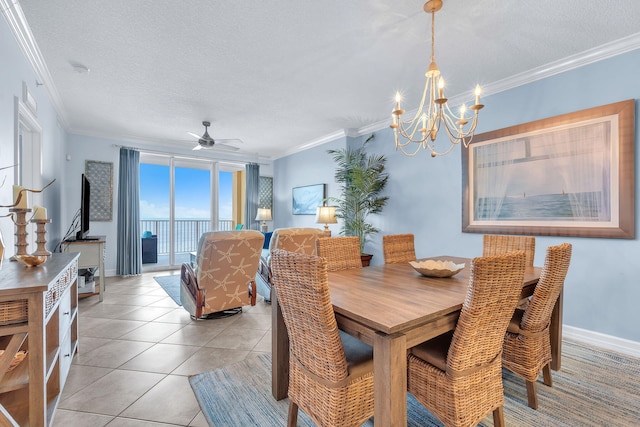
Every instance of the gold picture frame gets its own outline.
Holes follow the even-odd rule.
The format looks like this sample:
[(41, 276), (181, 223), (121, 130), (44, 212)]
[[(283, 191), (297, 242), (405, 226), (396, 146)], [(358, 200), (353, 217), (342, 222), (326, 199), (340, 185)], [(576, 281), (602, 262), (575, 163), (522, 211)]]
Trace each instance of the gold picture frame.
[(634, 239), (635, 235), (635, 153), (635, 100), (627, 100), (619, 102), (527, 123), (477, 135), (467, 150), (462, 150), (462, 232)]

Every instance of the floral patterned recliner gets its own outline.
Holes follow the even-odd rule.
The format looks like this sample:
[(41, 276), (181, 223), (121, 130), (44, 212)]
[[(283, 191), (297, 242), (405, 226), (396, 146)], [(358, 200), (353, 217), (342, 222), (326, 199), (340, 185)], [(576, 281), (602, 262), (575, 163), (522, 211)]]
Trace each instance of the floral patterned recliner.
[(196, 267), (192, 268), (190, 264), (183, 264), (181, 271), (181, 287), (180, 294), (183, 307), (195, 318), (200, 318), (214, 312), (222, 312), (234, 309), (240, 308), (244, 305), (256, 305), (256, 287), (255, 278), (257, 273), (264, 237), (262, 233), (252, 230), (244, 231), (221, 231), (204, 233), (201, 237), (198, 245), (196, 261)]

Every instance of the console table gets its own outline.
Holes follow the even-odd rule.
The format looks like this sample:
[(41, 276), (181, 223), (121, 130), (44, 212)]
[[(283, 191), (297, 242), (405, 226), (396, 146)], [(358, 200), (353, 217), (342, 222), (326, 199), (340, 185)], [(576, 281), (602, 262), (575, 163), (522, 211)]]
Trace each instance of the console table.
[[(55, 253), (41, 266), (28, 268), (17, 262), (5, 262), (0, 269), (0, 349), (5, 350), (0, 357), (0, 426), (47, 426), (51, 425), (78, 343), (78, 308), (77, 289), (78, 253)], [(20, 362), (16, 354), (25, 352), (26, 356)]]
[(95, 295), (99, 295), (100, 302), (104, 301), (105, 283), (104, 260), (105, 254), (106, 236), (92, 236), (85, 240), (67, 240), (62, 243), (63, 252), (79, 252), (80, 256), (78, 262), (78, 269), (98, 268), (99, 273), (98, 286), (98, 291), (96, 292), (82, 293), (78, 294), (81, 298)]

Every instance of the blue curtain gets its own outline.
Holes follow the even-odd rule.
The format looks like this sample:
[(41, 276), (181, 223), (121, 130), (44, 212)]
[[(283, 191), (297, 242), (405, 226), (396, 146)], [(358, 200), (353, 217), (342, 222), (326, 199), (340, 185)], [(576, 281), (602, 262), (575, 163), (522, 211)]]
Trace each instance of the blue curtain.
[(246, 173), (246, 187), (245, 220), (247, 229), (258, 230), (260, 229), (260, 221), (255, 220), (259, 203), (259, 164), (251, 163), (245, 165)]
[(132, 149), (120, 148), (119, 175), (118, 199), (117, 250), (117, 266), (116, 271), (118, 275), (125, 276), (141, 274), (142, 270), (139, 197), (140, 193), (139, 172), (139, 152)]

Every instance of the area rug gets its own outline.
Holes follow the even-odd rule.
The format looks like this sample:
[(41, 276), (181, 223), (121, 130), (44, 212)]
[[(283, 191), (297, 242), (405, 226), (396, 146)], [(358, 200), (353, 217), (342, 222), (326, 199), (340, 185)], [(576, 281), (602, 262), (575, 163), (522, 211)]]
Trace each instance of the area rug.
[[(640, 401), (636, 398), (640, 393), (640, 359), (607, 351), (572, 341), (563, 341), (562, 371), (552, 371), (553, 387), (546, 387), (539, 379), (538, 388), (539, 409), (535, 410), (528, 407), (524, 380), (505, 370), (503, 376), (505, 391), (505, 402), (504, 413), (506, 426), (601, 426), (605, 425), (628, 426), (638, 425), (640, 418)], [(190, 377), (189, 381), (202, 411), (210, 426), (285, 426), (287, 417), (288, 399), (275, 401), (271, 394), (271, 354), (264, 354), (224, 367)], [(408, 427), (443, 425), (408, 393)], [(300, 411), (298, 426), (310, 427), (315, 426), (307, 415)], [(490, 414), (480, 425), (486, 427), (494, 425)], [(373, 426), (373, 421), (369, 420), (363, 426)]]
[(182, 306), (181, 302), (180, 293), (180, 275), (166, 275), (164, 276), (155, 276), (154, 279), (176, 303), (180, 306)]

